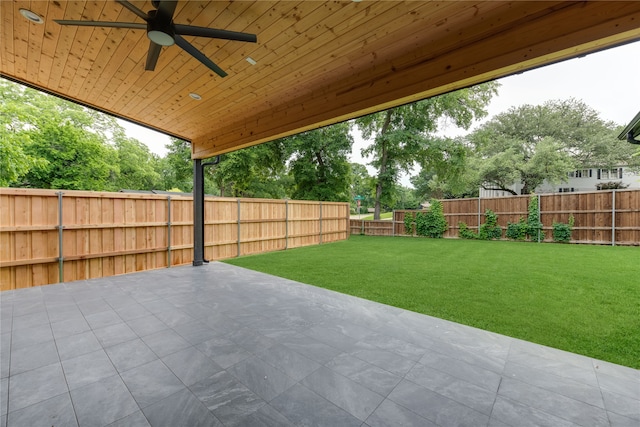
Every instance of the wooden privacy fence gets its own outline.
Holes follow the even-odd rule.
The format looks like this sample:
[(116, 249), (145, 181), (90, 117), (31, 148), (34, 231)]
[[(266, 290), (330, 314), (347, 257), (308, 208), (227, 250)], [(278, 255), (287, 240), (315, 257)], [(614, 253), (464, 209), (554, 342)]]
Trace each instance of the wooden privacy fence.
[[(193, 258), (193, 201), (192, 197), (141, 194), (18, 189), (2, 188), (0, 192), (0, 289), (5, 290), (114, 275), (191, 263)], [(215, 260), (347, 239), (349, 204), (329, 202), (206, 197), (205, 202), (205, 259)]]
[[(545, 235), (545, 241), (553, 241), (552, 237), (553, 223), (568, 223), (571, 214), (575, 219), (572, 235), (572, 243), (620, 245), (640, 245), (640, 190), (611, 190), (594, 192), (541, 194), (534, 197), (539, 197), (540, 217)], [(444, 213), (449, 227), (443, 237), (458, 238), (459, 222), (464, 222), (473, 231), (477, 232), (480, 224), (484, 223), (484, 214), (487, 208), (498, 215), (498, 225), (502, 226), (504, 239), (507, 223), (517, 223), (520, 217), (527, 218), (530, 195), (509, 197), (442, 200)], [(370, 221), (350, 220), (350, 234), (401, 236), (405, 234), (404, 220), (405, 212), (417, 212), (400, 210), (394, 212), (393, 221)]]

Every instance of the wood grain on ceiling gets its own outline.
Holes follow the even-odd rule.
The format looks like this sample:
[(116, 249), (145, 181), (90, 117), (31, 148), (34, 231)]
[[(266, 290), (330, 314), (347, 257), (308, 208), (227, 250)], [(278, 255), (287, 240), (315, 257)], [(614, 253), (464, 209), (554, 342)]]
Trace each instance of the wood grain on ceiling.
[[(48, 91), (192, 142), (193, 157), (204, 158), (445, 92), (613, 46), (640, 39), (640, 1), (615, 2), (508, 1), (274, 1), (262, 0), (254, 1), (179, 1), (173, 22), (258, 34), (257, 44), (184, 36), (230, 75), (222, 79), (176, 46), (164, 47), (154, 72), (144, 71), (148, 42), (145, 31), (123, 29), (59, 26), (53, 19), (143, 22), (131, 12), (112, 1), (0, 1), (0, 71), (3, 76)], [(45, 24), (30, 23), (19, 14), (21, 7), (43, 16)], [(144, 12), (153, 8), (149, 1), (131, 1)], [(190, 92), (202, 95), (200, 102), (189, 97)], [(248, 56), (257, 62), (250, 65)]]

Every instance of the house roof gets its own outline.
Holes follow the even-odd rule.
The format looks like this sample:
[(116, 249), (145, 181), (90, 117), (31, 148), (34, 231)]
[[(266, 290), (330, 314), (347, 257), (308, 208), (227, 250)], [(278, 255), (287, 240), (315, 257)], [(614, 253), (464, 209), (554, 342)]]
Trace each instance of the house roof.
[[(144, 31), (132, 29), (60, 26), (53, 19), (144, 22), (128, 9), (113, 1), (17, 1), (0, 1), (0, 75), (191, 142), (193, 158), (204, 158), (476, 84), (640, 39), (640, 2), (626, 1), (356, 1), (341, 0), (327, 1), (179, 1), (173, 22), (257, 34), (257, 44), (185, 36), (187, 40), (230, 74), (223, 79), (176, 46), (163, 47), (155, 71), (144, 71), (149, 42)], [(25, 8), (43, 17), (43, 25), (27, 21), (19, 11)], [(131, 1), (144, 12), (153, 9), (150, 1)], [(203, 98), (197, 102), (188, 94), (197, 93)]]
[(636, 115), (620, 134), (617, 139), (626, 140), (630, 134), (632, 138), (637, 138), (640, 134), (640, 111)]

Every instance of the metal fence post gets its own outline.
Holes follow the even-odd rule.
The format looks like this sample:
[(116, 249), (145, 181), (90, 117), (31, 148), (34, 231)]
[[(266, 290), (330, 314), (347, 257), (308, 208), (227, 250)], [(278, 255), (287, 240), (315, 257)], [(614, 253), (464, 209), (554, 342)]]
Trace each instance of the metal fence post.
[(320, 200), (319, 205), (319, 244), (322, 244), (322, 203)]
[(64, 280), (64, 269), (63, 246), (63, 192), (57, 192), (58, 202), (58, 218), (59, 216), (58, 225), (58, 235), (59, 255), (58, 259), (59, 265), (59, 281), (61, 284)]
[(171, 234), (172, 230), (171, 215), (171, 196), (169, 195), (167, 199), (167, 227), (168, 232), (167, 239), (167, 268), (171, 268)]
[(611, 233), (612, 231), (611, 244), (613, 246), (615, 246), (615, 231), (616, 209), (616, 192), (614, 188), (612, 191), (612, 214)]
[(240, 257), (241, 251), (241, 200), (237, 198), (237, 257)]

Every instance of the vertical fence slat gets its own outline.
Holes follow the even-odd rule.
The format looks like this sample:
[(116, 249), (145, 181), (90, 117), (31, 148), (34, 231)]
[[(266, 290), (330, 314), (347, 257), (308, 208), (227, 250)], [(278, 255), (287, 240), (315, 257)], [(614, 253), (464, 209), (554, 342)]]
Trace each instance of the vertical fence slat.
[(322, 244), (322, 202), (319, 202), (319, 244)]
[(616, 229), (615, 225), (616, 219), (616, 191), (614, 188), (612, 191), (612, 209), (611, 230), (611, 245), (615, 247), (616, 241), (615, 237)]
[(58, 251), (59, 277), (59, 281), (61, 284), (64, 280), (64, 274), (63, 241), (63, 202), (63, 192), (57, 192), (58, 206)]
[(171, 196), (168, 196), (167, 201), (167, 268), (171, 268), (171, 255), (172, 243), (171, 236), (172, 232), (171, 213)]
[[(541, 220), (541, 197), (539, 193), (537, 196), (537, 204), (538, 208), (537, 217), (538, 224), (540, 224)], [(537, 235), (537, 242), (540, 243), (541, 239), (541, 230), (538, 226)]]
[(481, 199), (482, 198), (478, 197), (477, 210), (477, 229), (479, 233), (481, 221)]
[(241, 200), (237, 198), (237, 257), (240, 257), (241, 253)]
[(288, 249), (289, 239), (289, 205), (288, 200), (285, 200), (285, 250)]

